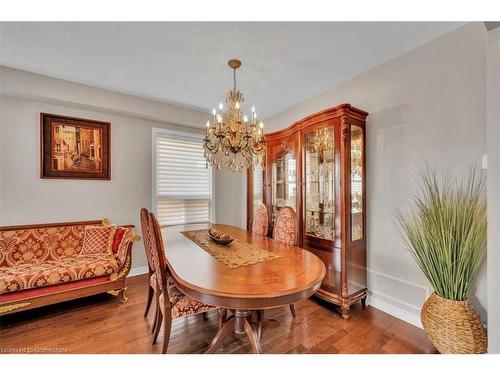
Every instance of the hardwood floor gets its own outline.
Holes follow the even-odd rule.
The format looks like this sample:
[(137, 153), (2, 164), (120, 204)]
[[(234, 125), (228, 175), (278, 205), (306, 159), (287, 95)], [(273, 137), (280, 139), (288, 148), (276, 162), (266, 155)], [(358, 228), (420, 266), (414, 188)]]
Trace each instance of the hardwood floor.
[[(0, 353), (31, 352), (56, 353), (160, 353), (162, 337), (155, 346), (151, 345), (152, 311), (148, 319), (143, 318), (146, 296), (147, 280), (145, 274), (127, 279), (129, 301), (122, 305), (115, 296), (104, 294), (10, 315), (0, 318)], [(288, 306), (266, 311), (262, 341), (263, 353), (432, 353), (434, 349), (422, 330), (369, 306), (363, 310), (358, 304), (353, 307), (350, 320), (343, 320), (330, 304), (315, 299), (311, 299), (295, 304), (297, 317), (292, 319)], [(208, 320), (204, 321), (201, 315), (174, 320), (168, 353), (198, 353), (207, 346), (217, 332), (218, 314), (214, 312), (208, 314)], [(227, 339), (218, 353), (252, 353), (251, 346), (245, 336), (233, 336)]]

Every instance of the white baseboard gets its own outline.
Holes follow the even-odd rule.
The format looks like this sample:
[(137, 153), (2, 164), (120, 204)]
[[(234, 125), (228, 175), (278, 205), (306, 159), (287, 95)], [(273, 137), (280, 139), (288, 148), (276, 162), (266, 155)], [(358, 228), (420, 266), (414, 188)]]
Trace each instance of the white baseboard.
[(415, 326), (421, 329), (420, 313), (422, 305), (431, 293), (431, 288), (427, 285), (421, 285), (405, 279), (369, 268), (368, 269), (368, 294), (367, 303), (380, 310), (398, 318)]
[[(397, 318), (402, 320), (415, 326), (422, 329), (423, 328), (421, 322), (419, 314), (413, 313), (400, 307), (395, 303), (390, 302), (391, 297), (384, 295), (383, 297), (377, 293), (369, 291), (367, 300), (367, 304)], [(398, 301), (398, 305), (402, 303), (401, 301)]]
[(128, 277), (135, 276), (148, 273), (148, 268), (147, 266), (143, 266), (143, 267), (132, 268), (129, 273), (128, 276)]

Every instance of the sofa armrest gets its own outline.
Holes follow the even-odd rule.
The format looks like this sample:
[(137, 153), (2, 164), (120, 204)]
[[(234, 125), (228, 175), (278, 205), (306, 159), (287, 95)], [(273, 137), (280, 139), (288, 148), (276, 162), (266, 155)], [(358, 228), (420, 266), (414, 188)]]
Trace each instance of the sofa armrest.
[(132, 251), (133, 243), (139, 241), (142, 237), (135, 235), (132, 229), (134, 227), (127, 227), (127, 230), (123, 237), (117, 253), (115, 254), (119, 267), (119, 271), (116, 273), (111, 275), (110, 278), (113, 281), (120, 278), (126, 277), (130, 270), (131, 266)]
[(132, 227), (127, 227), (125, 232), (121, 240), (121, 242), (115, 255), (116, 258), (119, 266), (122, 267), (125, 262), (129, 248), (129, 246), (140, 239), (140, 236), (135, 235), (133, 231)]
[[(119, 279), (125, 278), (128, 274), (131, 268), (133, 242), (131, 241), (130, 241), (123, 252), (122, 256), (124, 257), (123, 263), (119, 263), (120, 266), (119, 271), (110, 275), (110, 279), (111, 281), (115, 281)], [(117, 259), (118, 258), (118, 254), (116, 254)], [(119, 258), (118, 261), (120, 262)]]

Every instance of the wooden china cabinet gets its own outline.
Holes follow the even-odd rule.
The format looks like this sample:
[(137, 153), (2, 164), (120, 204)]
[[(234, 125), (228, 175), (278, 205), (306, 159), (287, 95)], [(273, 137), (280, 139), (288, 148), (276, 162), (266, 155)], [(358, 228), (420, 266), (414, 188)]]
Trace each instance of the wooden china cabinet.
[(254, 210), (259, 203), (265, 203), (269, 214), (269, 236), (271, 236), (275, 217), (281, 207), (292, 206), (297, 213), (297, 245), (306, 249), (317, 255), (327, 266), (327, 274), (316, 296), (340, 306), (343, 318), (348, 318), (350, 306), (358, 301), (365, 305), (367, 292), (366, 283), (366, 207), (365, 128), (367, 113), (348, 104), (343, 104), (306, 117), (283, 130), (266, 134), (266, 156), (264, 166), (248, 171), (248, 226), (251, 227)]

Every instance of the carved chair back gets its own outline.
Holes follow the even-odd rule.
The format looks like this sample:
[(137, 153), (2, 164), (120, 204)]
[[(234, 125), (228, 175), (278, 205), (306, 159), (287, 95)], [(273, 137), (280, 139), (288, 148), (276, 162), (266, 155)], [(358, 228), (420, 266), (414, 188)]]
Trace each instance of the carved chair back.
[(273, 231), (273, 239), (277, 241), (286, 245), (294, 245), (296, 237), (296, 215), (294, 209), (288, 206), (283, 208), (277, 213), (276, 220)]
[(154, 266), (157, 281), (157, 290), (158, 294), (165, 293), (164, 298), (165, 302), (169, 301), (168, 295), (167, 282), (167, 274), (166, 259), (164, 249), (163, 239), (161, 229), (159, 224), (154, 214), (149, 212), (149, 222), (153, 232), (154, 236), (153, 245), (152, 258)]
[(267, 207), (263, 204), (261, 202), (257, 208), (254, 219), (252, 225), (252, 232), (257, 235), (266, 236), (268, 231), (268, 214)]
[(153, 243), (155, 240), (153, 228), (150, 224), (150, 213), (146, 208), (142, 208), (140, 212), (141, 228), (144, 247), (148, 263), (148, 266), (151, 274), (155, 271), (153, 260), (153, 250), (154, 252)]

